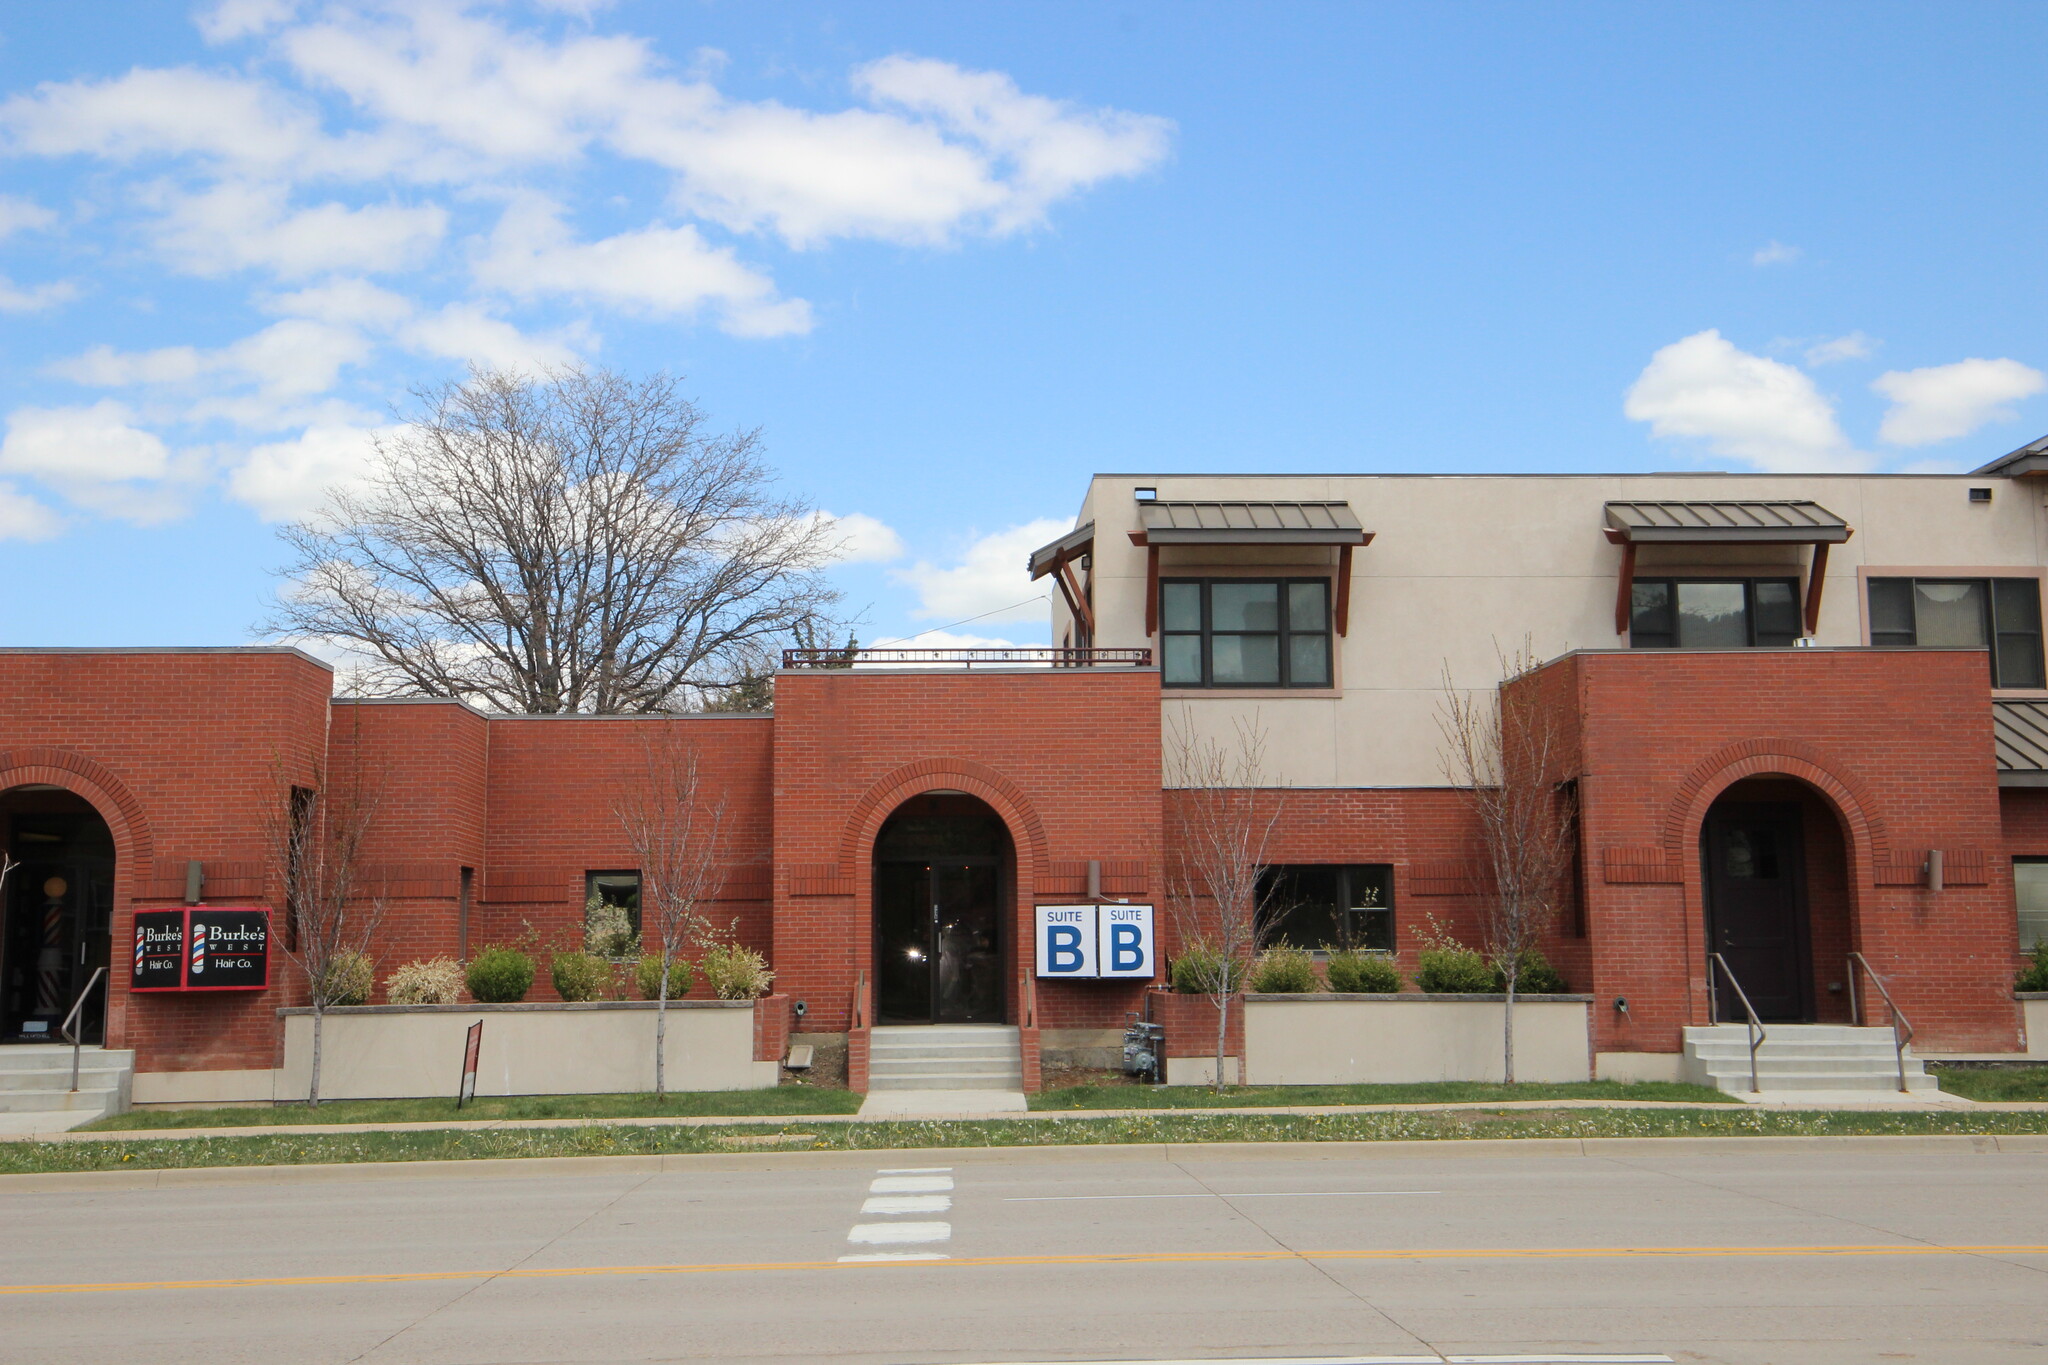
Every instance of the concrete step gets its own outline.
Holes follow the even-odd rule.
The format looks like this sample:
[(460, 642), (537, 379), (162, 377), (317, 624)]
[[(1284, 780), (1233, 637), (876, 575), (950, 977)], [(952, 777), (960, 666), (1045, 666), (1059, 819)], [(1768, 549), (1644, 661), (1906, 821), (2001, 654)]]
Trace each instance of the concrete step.
[(869, 1087), (872, 1091), (917, 1090), (1021, 1091), (1022, 1077), (1019, 1029), (1011, 1026), (985, 1025), (908, 1026), (877, 1027), (870, 1035)]
[(870, 1057), (876, 1060), (887, 1058), (925, 1058), (964, 1061), (1015, 1059), (1019, 1054), (1019, 1045), (1014, 1041), (1006, 1045), (949, 1045), (937, 1047), (912, 1047), (899, 1045), (885, 1048), (871, 1048)]
[[(1881, 1075), (1861, 1071), (1844, 1073), (1771, 1074), (1760, 1069), (1756, 1080), (1761, 1091), (1898, 1093), (1897, 1070)], [(1710, 1072), (1704, 1083), (1730, 1093), (1750, 1093), (1749, 1073), (1744, 1069), (1737, 1071)], [(1907, 1079), (1908, 1093), (1939, 1092), (1938, 1078), (1908, 1070)]]
[[(60, 1066), (68, 1073), (73, 1050), (69, 1044), (0, 1044), (0, 1074), (19, 1071), (35, 1071)], [(135, 1053), (131, 1050), (109, 1050), (94, 1046), (80, 1048), (81, 1065), (92, 1065), (97, 1061), (120, 1067), (133, 1067)]]
[(870, 1076), (870, 1089), (874, 1091), (905, 1090), (940, 1090), (1015, 1091), (1021, 1089), (1021, 1073), (1013, 1073), (1007, 1078), (977, 1074), (931, 1073), (922, 1075), (885, 1077)]
[(69, 1112), (90, 1111), (96, 1114), (115, 1112), (122, 1094), (118, 1086), (88, 1087), (82, 1083), (80, 1091), (72, 1092), (66, 1087), (54, 1087), (45, 1089), (0, 1091), (0, 1113)]
[(1021, 1066), (1017, 1058), (976, 1062), (963, 1062), (940, 1059), (923, 1059), (871, 1061), (870, 1078), (896, 1078), (934, 1074), (957, 1075), (974, 1075), (992, 1078), (1021, 1078)]
[[(45, 1070), (0, 1072), (0, 1094), (17, 1091), (45, 1089), (53, 1086), (68, 1089), (71, 1083), (71, 1069), (67, 1066)], [(98, 1085), (117, 1088), (129, 1070), (121, 1067), (81, 1065), (78, 1075), (81, 1085)]]
[[(1763, 1091), (1801, 1091), (1837, 1093), (1898, 1094), (1899, 1058), (1891, 1029), (1842, 1025), (1799, 1025), (1771, 1024), (1755, 1058), (1756, 1085)], [(1748, 1029), (1737, 1024), (1684, 1029), (1682, 1073), (1686, 1079), (1733, 1093), (1749, 1093), (1752, 1087)], [(1910, 1093), (1938, 1092), (1938, 1083), (1909, 1052), (1905, 1057), (1906, 1081)]]
[(89, 1047), (78, 1050), (79, 1090), (70, 1090), (73, 1049), (69, 1044), (0, 1045), (0, 1114), (38, 1113), (107, 1115), (124, 1112), (129, 1108), (135, 1052)]

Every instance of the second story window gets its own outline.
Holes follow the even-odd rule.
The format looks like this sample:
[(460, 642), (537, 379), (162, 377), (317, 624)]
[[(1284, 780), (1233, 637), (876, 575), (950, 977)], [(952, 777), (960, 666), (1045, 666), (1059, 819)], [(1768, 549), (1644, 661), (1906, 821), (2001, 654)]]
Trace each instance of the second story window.
[(1993, 687), (2037, 689), (2044, 686), (2042, 631), (2038, 580), (2030, 577), (1971, 579), (1871, 578), (1868, 583), (1870, 639), (1873, 646), (1903, 646), (1985, 648), (1990, 652)]
[(1634, 648), (1714, 649), (1791, 646), (1801, 633), (1797, 580), (1752, 578), (1720, 580), (1662, 579), (1638, 578), (1632, 583), (1630, 645)]
[(1160, 584), (1163, 685), (1167, 687), (1270, 688), (1331, 686), (1332, 678), (1329, 584), (1326, 578), (1305, 579), (1167, 579)]

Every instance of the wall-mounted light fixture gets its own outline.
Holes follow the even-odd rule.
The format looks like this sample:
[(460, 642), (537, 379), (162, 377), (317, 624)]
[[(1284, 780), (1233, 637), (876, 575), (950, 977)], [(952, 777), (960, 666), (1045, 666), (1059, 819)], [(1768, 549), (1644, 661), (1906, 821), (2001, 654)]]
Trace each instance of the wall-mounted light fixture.
[(1925, 875), (1925, 884), (1929, 890), (1937, 892), (1944, 890), (1944, 863), (1943, 850), (1936, 848), (1928, 852), (1923, 868)]

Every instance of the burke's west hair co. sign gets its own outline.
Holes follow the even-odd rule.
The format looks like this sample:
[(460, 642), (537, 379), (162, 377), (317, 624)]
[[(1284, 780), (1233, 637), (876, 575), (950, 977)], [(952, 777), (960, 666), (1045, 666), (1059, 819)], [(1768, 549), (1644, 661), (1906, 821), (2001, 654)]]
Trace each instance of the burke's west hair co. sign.
[(271, 911), (263, 907), (201, 907), (136, 913), (130, 991), (264, 990), (268, 987)]

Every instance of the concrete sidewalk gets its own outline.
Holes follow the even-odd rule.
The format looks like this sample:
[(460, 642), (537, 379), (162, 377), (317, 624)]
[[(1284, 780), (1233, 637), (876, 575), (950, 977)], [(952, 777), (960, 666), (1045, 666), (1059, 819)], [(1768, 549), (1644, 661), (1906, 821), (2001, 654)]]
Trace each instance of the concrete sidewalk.
[[(142, 1141), (168, 1139), (439, 1131), (537, 1130), (594, 1127), (729, 1126), (789, 1127), (802, 1125), (876, 1122), (875, 1116), (835, 1113), (810, 1115), (626, 1117), (600, 1118), (440, 1120), (357, 1124), (284, 1124), (199, 1128), (163, 1128), (107, 1131), (0, 1131), (0, 1141)], [(890, 1114), (880, 1121), (924, 1120), (1056, 1122), (1078, 1120), (1155, 1117), (1303, 1116), (1488, 1111), (1651, 1110), (1745, 1109), (1752, 1107), (1676, 1101), (1633, 1101), (1602, 1099), (1551, 1099), (1336, 1106), (1183, 1108), (917, 1113)], [(1872, 1112), (1991, 1112), (2048, 1113), (2048, 1102), (1973, 1103), (1950, 1095), (1939, 1101), (1855, 1101), (1817, 1102), (1825, 1096), (1813, 1096), (1797, 1109)], [(1772, 1104), (1773, 1109), (1795, 1107)]]

